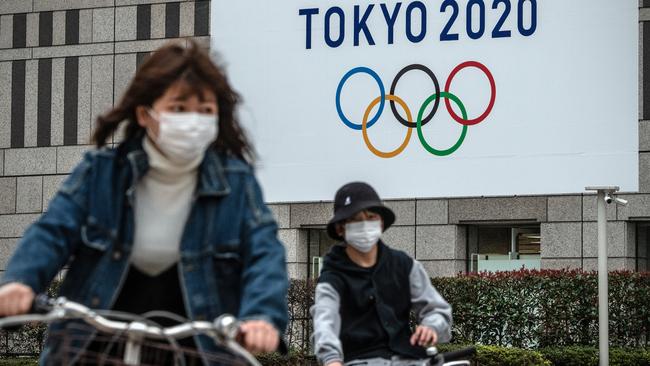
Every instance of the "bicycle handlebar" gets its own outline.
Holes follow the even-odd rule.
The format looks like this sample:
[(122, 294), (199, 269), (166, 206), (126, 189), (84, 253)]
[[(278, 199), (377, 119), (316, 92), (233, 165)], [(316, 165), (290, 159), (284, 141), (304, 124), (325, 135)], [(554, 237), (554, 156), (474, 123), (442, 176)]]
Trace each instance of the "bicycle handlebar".
[(31, 322), (40, 322), (49, 323), (57, 320), (74, 319), (81, 319), (95, 328), (106, 333), (114, 334), (119, 333), (153, 339), (167, 339), (171, 338), (178, 339), (198, 334), (204, 334), (214, 339), (216, 343), (223, 346), (230, 351), (242, 357), (250, 364), (256, 366), (260, 365), (254, 357), (235, 341), (239, 328), (240, 323), (234, 316), (227, 314), (219, 316), (214, 322), (202, 321), (193, 321), (165, 328), (140, 321), (123, 322), (109, 319), (100, 315), (91, 309), (85, 306), (62, 297), (51, 299), (44, 295), (40, 295), (35, 298), (31, 311), (35, 314), (30, 314), (8, 317), (0, 319), (0, 328), (4, 328), (22, 325)]
[(446, 361), (451, 361), (463, 359), (468, 358), (476, 354), (476, 348), (472, 346), (473, 347), (470, 347), (454, 351), (444, 352), (441, 355), (445, 362)]
[(476, 354), (476, 348), (473, 346), (453, 351), (438, 353), (437, 348), (432, 346), (426, 350), (428, 358), (430, 357), (429, 365), (446, 365), (450, 366), (455, 365), (469, 365), (469, 363), (466, 359)]

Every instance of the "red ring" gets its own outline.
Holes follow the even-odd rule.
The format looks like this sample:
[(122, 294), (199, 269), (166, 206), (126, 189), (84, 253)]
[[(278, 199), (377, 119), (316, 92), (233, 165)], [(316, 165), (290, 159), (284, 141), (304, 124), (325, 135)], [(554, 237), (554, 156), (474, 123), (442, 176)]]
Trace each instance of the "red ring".
[(464, 120), (456, 114), (451, 107), (449, 99), (445, 99), (445, 105), (452, 118), (459, 123), (466, 126), (475, 125), (483, 121), (490, 113), (494, 105), (496, 98), (496, 88), (495, 81), (492, 74), (486, 66), (476, 61), (467, 61), (457, 66), (450, 74), (445, 85), (445, 92), (449, 92), (450, 85), (453, 78), (459, 71), (467, 67), (476, 67), (483, 71), (487, 76), (490, 83), (491, 93), (490, 101), (485, 112), (477, 118), (473, 119)]

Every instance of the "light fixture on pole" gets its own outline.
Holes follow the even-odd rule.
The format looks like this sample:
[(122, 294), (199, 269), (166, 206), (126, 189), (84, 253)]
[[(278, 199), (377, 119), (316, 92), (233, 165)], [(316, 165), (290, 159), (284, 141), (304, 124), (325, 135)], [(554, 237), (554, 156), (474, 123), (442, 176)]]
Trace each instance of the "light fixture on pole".
[(608, 318), (608, 281), (607, 250), (607, 227), (606, 204), (615, 203), (621, 205), (626, 205), (628, 201), (621, 198), (616, 197), (615, 193), (620, 190), (618, 186), (596, 186), (584, 188), (588, 191), (597, 191), (598, 231), (598, 291), (599, 333), (599, 366), (609, 366), (609, 342), (608, 333), (609, 327)]

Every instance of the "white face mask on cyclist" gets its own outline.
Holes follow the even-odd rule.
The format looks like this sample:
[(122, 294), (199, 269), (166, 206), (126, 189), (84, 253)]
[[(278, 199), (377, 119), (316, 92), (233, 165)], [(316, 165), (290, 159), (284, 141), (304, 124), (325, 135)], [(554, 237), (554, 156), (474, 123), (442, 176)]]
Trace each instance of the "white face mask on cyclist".
[(149, 114), (159, 122), (159, 126), (157, 138), (152, 138), (160, 150), (171, 160), (184, 163), (193, 161), (203, 155), (211, 143), (216, 139), (218, 132), (218, 119), (217, 115), (202, 114), (191, 112), (178, 113), (164, 112), (158, 114), (149, 109)]
[(344, 235), (346, 243), (361, 252), (366, 253), (370, 252), (381, 236), (382, 232), (381, 220), (367, 220), (363, 221), (355, 222), (345, 224), (345, 231)]

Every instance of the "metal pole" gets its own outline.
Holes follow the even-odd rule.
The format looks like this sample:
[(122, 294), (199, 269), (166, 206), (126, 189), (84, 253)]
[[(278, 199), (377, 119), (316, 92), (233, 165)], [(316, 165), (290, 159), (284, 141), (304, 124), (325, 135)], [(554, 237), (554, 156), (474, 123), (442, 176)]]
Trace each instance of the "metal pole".
[(599, 366), (609, 366), (608, 324), (608, 278), (607, 255), (607, 221), (605, 196), (606, 192), (603, 190), (598, 190), (597, 202), (598, 222), (598, 288), (599, 310)]
[[(608, 270), (607, 261), (608, 257), (607, 248), (607, 225), (606, 204), (615, 200), (616, 204), (624, 205), (628, 204), (626, 200), (615, 197), (614, 194), (621, 189), (617, 186), (594, 186), (584, 188), (588, 191), (597, 191), (598, 233), (598, 289), (599, 333), (599, 366), (609, 366), (609, 342), (608, 335), (609, 331), (608, 300)], [(606, 203), (605, 197), (609, 198)]]

